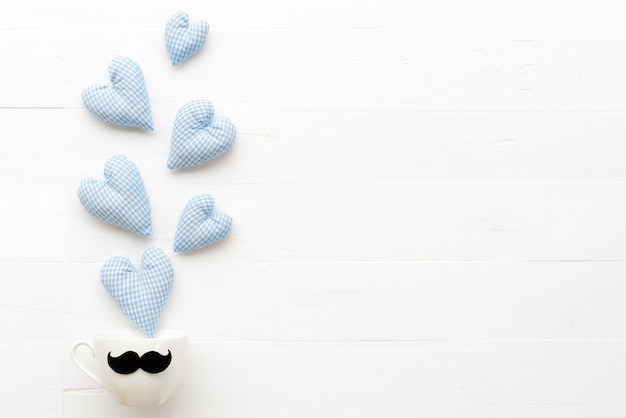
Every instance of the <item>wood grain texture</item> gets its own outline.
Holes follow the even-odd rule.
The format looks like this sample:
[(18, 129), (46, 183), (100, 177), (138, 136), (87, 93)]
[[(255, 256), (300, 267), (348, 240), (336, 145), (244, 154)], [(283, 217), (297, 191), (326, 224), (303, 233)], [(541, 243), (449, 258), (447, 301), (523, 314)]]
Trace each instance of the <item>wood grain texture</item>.
[[(0, 52), (6, 58), (0, 72), (0, 193), (0, 368), (0, 417), (22, 418), (138, 417), (535, 418), (623, 418), (626, 414), (626, 281), (626, 191), (626, 82), (626, 5), (621, 0), (437, 1), (382, 0), (314, 2), (227, 0), (178, 3), (136, 1), (23, 0), (0, 3)], [(69, 354), (73, 341), (88, 339), (101, 329), (130, 326), (98, 281), (100, 266), (109, 257), (121, 254), (137, 262), (148, 246), (162, 246), (174, 262), (176, 279), (160, 325), (190, 331), (190, 365), (180, 388), (164, 407), (140, 409), (121, 407), (72, 363)], [(139, 165), (152, 205), (154, 236), (144, 239), (95, 220), (81, 207), (75, 192), (82, 177), (101, 177), (105, 159), (122, 152)], [(144, 71), (155, 122), (155, 132), (122, 129), (104, 124), (84, 110), (80, 93), (87, 84), (108, 82), (107, 66), (118, 53), (136, 59)], [(204, 98), (213, 101), (217, 115), (231, 118), (239, 132), (232, 150), (203, 167), (175, 172), (165, 169), (173, 119), (184, 102)], [(210, 192), (219, 210), (235, 218), (228, 239), (192, 254), (173, 254), (172, 245), (178, 217), (189, 197)], [(179, 68), (171, 68), (162, 38), (165, 21), (180, 8), (212, 25), (205, 48)]]

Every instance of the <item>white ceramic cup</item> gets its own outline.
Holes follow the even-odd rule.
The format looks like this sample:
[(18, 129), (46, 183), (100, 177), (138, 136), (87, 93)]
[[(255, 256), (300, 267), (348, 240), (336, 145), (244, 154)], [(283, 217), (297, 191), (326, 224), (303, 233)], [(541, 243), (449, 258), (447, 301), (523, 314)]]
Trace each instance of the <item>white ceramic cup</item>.
[[(77, 366), (121, 403), (130, 406), (151, 406), (163, 404), (177, 388), (186, 370), (186, 364), (188, 337), (185, 332), (177, 330), (158, 330), (154, 338), (147, 338), (132, 329), (118, 329), (99, 332), (95, 335), (93, 344), (85, 341), (78, 341), (72, 346), (71, 357)], [(77, 352), (81, 346), (88, 348), (95, 360), (97, 373), (85, 366), (77, 356)]]

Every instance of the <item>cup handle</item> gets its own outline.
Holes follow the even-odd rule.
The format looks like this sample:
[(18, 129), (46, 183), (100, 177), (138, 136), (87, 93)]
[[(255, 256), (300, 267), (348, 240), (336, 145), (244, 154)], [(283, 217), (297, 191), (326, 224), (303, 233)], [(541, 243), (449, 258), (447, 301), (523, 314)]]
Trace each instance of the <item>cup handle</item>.
[(91, 353), (92, 357), (96, 358), (95, 357), (94, 350), (92, 346), (88, 343), (84, 341), (79, 341), (74, 344), (71, 351), (71, 357), (73, 361), (79, 369), (92, 379), (99, 385), (102, 386), (102, 384), (96, 374), (94, 373), (81, 363), (77, 356), (77, 350), (80, 346), (84, 346), (88, 348)]

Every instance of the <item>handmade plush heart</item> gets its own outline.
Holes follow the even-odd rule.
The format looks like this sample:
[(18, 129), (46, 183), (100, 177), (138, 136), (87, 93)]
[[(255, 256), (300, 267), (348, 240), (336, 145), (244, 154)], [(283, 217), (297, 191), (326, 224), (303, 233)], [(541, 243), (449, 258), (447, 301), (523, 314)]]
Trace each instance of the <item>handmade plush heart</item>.
[(170, 59), (173, 66), (177, 66), (196, 52), (204, 45), (209, 29), (209, 24), (205, 21), (197, 21), (190, 25), (188, 14), (183, 11), (179, 11), (172, 16), (167, 23), (165, 29), (165, 37), (166, 47), (170, 55)]
[(214, 112), (212, 103), (207, 100), (195, 100), (184, 105), (177, 113), (174, 124), (167, 167), (173, 169), (193, 166), (201, 164), (220, 155), (229, 149), (234, 142), (236, 134), (236, 128), (229, 119), (221, 117), (213, 119)]
[(184, 208), (179, 220), (175, 235), (174, 252), (188, 252), (206, 246), (223, 238), (230, 232), (232, 225), (232, 219), (229, 215), (220, 213), (212, 214), (214, 206), (214, 200), (210, 194), (202, 194), (194, 196), (190, 199)]
[(94, 115), (105, 122), (124, 127), (137, 127), (153, 131), (153, 123), (148, 96), (143, 74), (138, 63), (128, 57), (117, 56), (109, 66), (111, 85), (92, 85), (85, 88), (82, 95), (83, 103)]
[(105, 162), (104, 174), (105, 180), (90, 178), (82, 180), (78, 189), (78, 197), (85, 208), (90, 214), (104, 222), (119, 226), (143, 236), (150, 236), (152, 232), (150, 203), (140, 174), (136, 165), (124, 155), (115, 155)]
[(163, 250), (159, 248), (153, 247), (145, 250), (141, 258), (141, 269), (137, 270), (129, 259), (119, 256), (112, 257), (104, 263), (101, 269), (101, 281), (109, 294), (120, 308), (123, 314), (148, 337), (152, 338), (156, 331), (159, 320), (172, 286), (174, 278), (174, 270), (171, 262)]

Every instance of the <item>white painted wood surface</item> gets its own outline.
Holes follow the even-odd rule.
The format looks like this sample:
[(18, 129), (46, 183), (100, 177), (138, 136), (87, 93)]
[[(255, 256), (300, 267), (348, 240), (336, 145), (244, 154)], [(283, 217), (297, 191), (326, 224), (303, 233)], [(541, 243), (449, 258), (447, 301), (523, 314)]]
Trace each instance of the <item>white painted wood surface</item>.
[[(600, 418), (626, 418), (626, 3), (620, 0), (437, 1), (323, 0), (313, 2), (232, 0), (167, 2), (112, 0), (98, 3), (75, 0), (5, 0), (0, 5), (0, 128), (0, 190), (3, 196), (0, 212), (0, 418), (181, 417)], [(68, 357), (71, 344), (104, 328), (129, 326), (99, 283), (100, 264), (113, 254), (136, 260), (152, 244), (169, 251), (177, 277), (160, 326), (188, 329), (191, 334), (191, 365), (179, 390), (163, 408), (135, 409), (120, 406), (77, 369)], [(105, 159), (124, 152), (140, 166), (152, 204), (155, 236), (142, 239), (96, 221), (84, 211), (75, 195), (80, 178), (100, 175)], [(80, 92), (89, 83), (107, 81), (107, 65), (117, 53), (135, 58), (144, 70), (155, 119), (154, 133), (112, 128), (95, 119), (81, 105)], [(180, 105), (198, 97), (213, 100), (217, 113), (232, 119), (240, 132), (233, 150), (205, 166), (179, 173), (165, 169), (173, 118)], [(225, 242), (182, 256), (170, 250), (178, 216), (187, 199), (201, 191), (213, 194), (218, 210), (232, 214), (235, 228)], [(163, 41), (164, 22), (179, 8), (212, 23), (206, 48), (179, 69), (170, 67)]]

